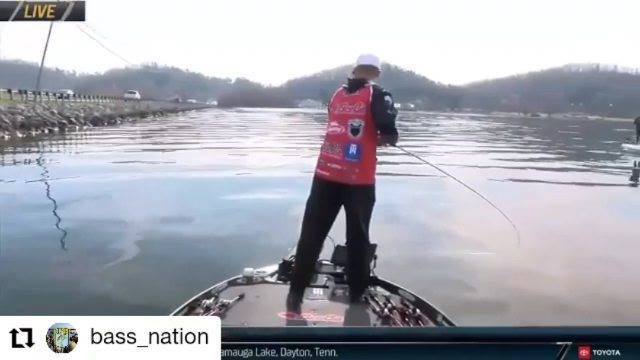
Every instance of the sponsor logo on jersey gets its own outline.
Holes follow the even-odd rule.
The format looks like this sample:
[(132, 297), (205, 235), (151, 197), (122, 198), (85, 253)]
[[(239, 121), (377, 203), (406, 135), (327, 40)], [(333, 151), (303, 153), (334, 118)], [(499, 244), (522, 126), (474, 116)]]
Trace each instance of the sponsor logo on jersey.
[(349, 131), (349, 133), (350, 137), (356, 139), (361, 137), (364, 131), (365, 122), (363, 120), (359, 119), (353, 119), (348, 121)]
[(333, 113), (338, 114), (343, 114), (364, 115), (366, 112), (366, 107), (364, 102), (360, 101), (353, 103), (338, 103), (333, 106)]
[(341, 134), (345, 132), (345, 127), (339, 124), (339, 123), (335, 121), (331, 121), (328, 126), (327, 129), (327, 134), (330, 135), (337, 135)]
[(355, 162), (359, 162), (361, 161), (362, 153), (362, 148), (360, 144), (356, 143), (349, 143), (346, 147), (344, 156), (347, 161)]
[(333, 143), (325, 141), (321, 147), (321, 152), (338, 158), (342, 158), (343, 154), (342, 155), (343, 150), (342, 145), (337, 143)]

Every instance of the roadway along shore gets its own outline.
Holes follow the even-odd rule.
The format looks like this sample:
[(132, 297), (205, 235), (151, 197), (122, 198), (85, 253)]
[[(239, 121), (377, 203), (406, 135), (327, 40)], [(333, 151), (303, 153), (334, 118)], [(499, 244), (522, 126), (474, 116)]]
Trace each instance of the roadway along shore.
[(184, 111), (202, 109), (211, 107), (210, 105), (202, 104), (153, 101), (134, 101), (128, 102), (119, 101), (102, 103), (94, 102), (17, 102), (6, 104), (0, 104), (0, 141), (42, 134), (70, 131), (75, 131), (89, 127), (115, 125), (125, 122), (130, 122), (143, 118)]

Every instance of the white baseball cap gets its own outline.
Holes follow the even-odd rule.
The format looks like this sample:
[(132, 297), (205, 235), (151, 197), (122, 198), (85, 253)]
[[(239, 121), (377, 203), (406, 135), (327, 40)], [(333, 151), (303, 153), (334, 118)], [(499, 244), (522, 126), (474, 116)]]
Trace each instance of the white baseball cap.
[(381, 68), (381, 62), (379, 58), (375, 55), (371, 54), (361, 54), (357, 59), (356, 66), (362, 65), (373, 66), (380, 70)]

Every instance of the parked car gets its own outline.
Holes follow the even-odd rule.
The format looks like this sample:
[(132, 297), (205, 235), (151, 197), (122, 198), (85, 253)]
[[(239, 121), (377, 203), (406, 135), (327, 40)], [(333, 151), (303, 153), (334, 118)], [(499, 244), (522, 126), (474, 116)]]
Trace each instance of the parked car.
[(69, 99), (75, 95), (75, 93), (73, 90), (69, 89), (61, 89), (59, 90), (58, 91), (58, 98), (61, 99)]
[(140, 93), (136, 90), (128, 90), (124, 93), (123, 98), (126, 100), (140, 100), (141, 98), (141, 97)]

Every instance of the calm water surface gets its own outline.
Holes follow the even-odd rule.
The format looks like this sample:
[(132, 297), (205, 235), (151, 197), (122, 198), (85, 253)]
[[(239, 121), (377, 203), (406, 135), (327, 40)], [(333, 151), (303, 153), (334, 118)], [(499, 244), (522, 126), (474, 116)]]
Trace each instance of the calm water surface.
[[(240, 272), (243, 267), (268, 265), (286, 254), (296, 239), (324, 126), (324, 113), (309, 111), (269, 110), (210, 110), (57, 136), (43, 140), (0, 144), (0, 314), (166, 314), (199, 290)], [(620, 141), (631, 134), (631, 123), (608, 121), (531, 119), (463, 114), (404, 113), (400, 122), (401, 144), (448, 169), (498, 203), (520, 227), (523, 241), (518, 245), (512, 229), (494, 210), (457, 184), (395, 149), (383, 149), (379, 155), (378, 197), (372, 225), (372, 240), (379, 244), (378, 274), (408, 287), (428, 299), (462, 325), (534, 325), (639, 324), (640, 320), (640, 189), (628, 186), (631, 161), (640, 157), (620, 150)], [(341, 242), (344, 238), (344, 220), (340, 217), (331, 234)]]

